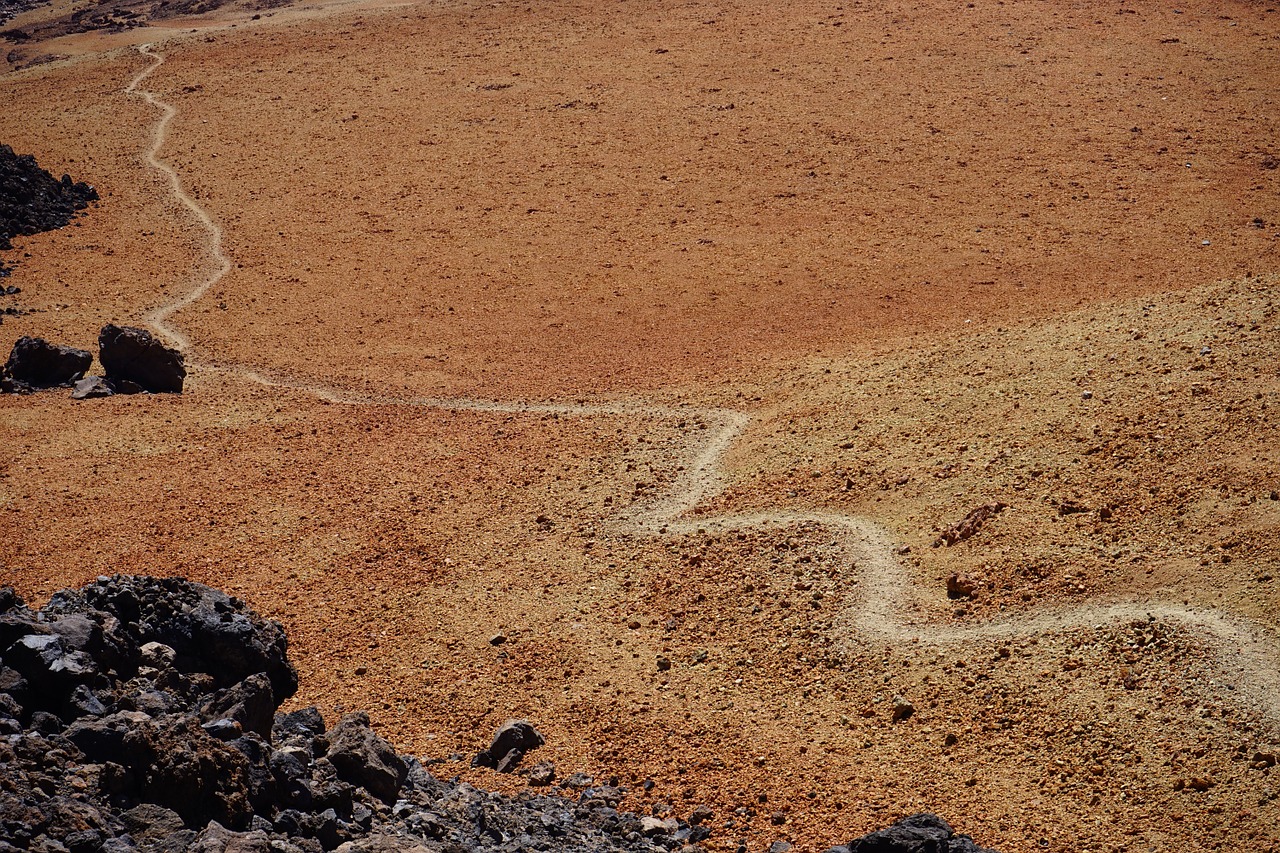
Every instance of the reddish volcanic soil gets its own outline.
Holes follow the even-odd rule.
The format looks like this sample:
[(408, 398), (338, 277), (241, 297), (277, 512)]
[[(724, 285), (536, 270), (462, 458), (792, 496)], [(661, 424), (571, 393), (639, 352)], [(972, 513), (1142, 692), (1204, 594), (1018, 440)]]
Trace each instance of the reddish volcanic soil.
[[(762, 850), (776, 838), (816, 851), (925, 808), (1000, 851), (1280, 851), (1280, 434), (1280, 12), (1261, 2), (1148, 6), (1006, 2), (829, 5), (802, 3), (424, 4), (247, 10), (116, 33), (65, 36), (21, 50), (73, 56), (0, 77), (0, 141), (97, 187), (103, 200), (68, 229), (18, 240), (9, 304), (32, 312), (3, 318), (3, 345), (26, 333), (89, 349), (108, 320), (189, 338), (186, 393), (71, 402), (63, 391), (0, 399), (0, 578), (34, 601), (105, 572), (176, 574), (227, 589), (286, 626), (303, 680), (295, 705), (367, 710), (391, 741), (479, 784), (515, 792), (524, 780), (465, 766), (503, 719), (527, 715), (548, 738), (536, 757), (634, 787), (628, 808), (714, 809), (713, 851)], [(932, 549), (940, 532), (987, 502), (1008, 504), (970, 539)], [(166, 126), (142, 91), (177, 110)], [(153, 143), (179, 184), (147, 162)], [(149, 40), (162, 65), (131, 49)]]

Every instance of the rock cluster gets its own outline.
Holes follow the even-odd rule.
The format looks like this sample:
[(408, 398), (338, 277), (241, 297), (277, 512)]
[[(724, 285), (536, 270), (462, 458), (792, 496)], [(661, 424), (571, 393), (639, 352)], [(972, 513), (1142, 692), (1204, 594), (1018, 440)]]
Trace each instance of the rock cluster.
[(68, 174), (57, 180), (47, 171), (39, 167), (32, 155), (17, 155), (10, 146), (0, 144), (0, 250), (12, 249), (11, 237), (32, 234), (65, 226), (76, 213), (98, 199), (98, 194), (92, 186), (82, 182), (73, 182)]
[(556, 795), (509, 798), (433, 777), (416, 758), (397, 754), (361, 713), (348, 714), (329, 730), (315, 708), (279, 714), (276, 710), (298, 685), (282, 627), (255, 615), (238, 599), (185, 580), (114, 576), (56, 596), (38, 613), (29, 609), (8, 590), (0, 590), (0, 851), (253, 851), (285, 853), (544, 849), (654, 851), (677, 849), (707, 836), (707, 829), (681, 822), (649, 827), (640, 816), (618, 811), (622, 789), (589, 785), (572, 800)]
[(891, 826), (851, 841), (846, 845), (830, 848), (826, 853), (993, 853), (977, 846), (969, 836), (956, 834), (945, 820), (933, 814), (919, 813), (907, 817)]
[(23, 393), (46, 388), (74, 385), (73, 398), (79, 399), (145, 392), (156, 393), (181, 393), (186, 374), (183, 355), (177, 350), (167, 347), (145, 330), (108, 324), (102, 328), (99, 337), (99, 358), (105, 370), (106, 377), (84, 376), (92, 361), (92, 354), (87, 351), (49, 343), (39, 338), (23, 337), (16, 342), (8, 360), (0, 371), (0, 392)]

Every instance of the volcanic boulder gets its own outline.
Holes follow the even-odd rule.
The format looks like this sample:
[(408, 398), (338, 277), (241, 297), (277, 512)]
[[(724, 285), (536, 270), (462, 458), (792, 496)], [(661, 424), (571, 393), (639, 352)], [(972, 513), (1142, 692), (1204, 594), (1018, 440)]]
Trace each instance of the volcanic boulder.
[(340, 778), (349, 783), (365, 789), (389, 804), (395, 801), (397, 792), (407, 776), (407, 767), (390, 744), (371, 729), (369, 717), (363, 711), (345, 715), (329, 734), (330, 747), (326, 757), (335, 767)]
[(17, 340), (1, 373), (13, 386), (13, 390), (27, 390), (69, 385), (88, 369), (92, 361), (92, 354), (83, 350), (52, 344), (40, 338), (25, 336)]
[(166, 346), (145, 330), (133, 327), (118, 327), (109, 323), (101, 329), (99, 336), (99, 358), (115, 391), (120, 394), (126, 383), (135, 383), (145, 391), (156, 393), (181, 393), (186, 374), (183, 354), (177, 350)]
[(501, 772), (512, 772), (525, 754), (545, 743), (543, 736), (528, 721), (518, 720), (508, 720), (496, 733), (490, 746), (476, 755), (472, 761), (472, 766), (495, 769)]

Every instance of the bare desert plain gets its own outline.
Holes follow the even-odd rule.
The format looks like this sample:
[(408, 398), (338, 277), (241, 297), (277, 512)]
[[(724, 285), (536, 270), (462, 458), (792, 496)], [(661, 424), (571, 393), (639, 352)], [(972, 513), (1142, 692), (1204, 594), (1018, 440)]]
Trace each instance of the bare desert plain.
[[(1280, 3), (1080, 0), (440, 2), (201, 6), (139, 26), (39, 29), (74, 6), (37, 7), (5, 25), (27, 30), (0, 77), (0, 141), (97, 188), (102, 200), (65, 229), (17, 240), (1, 345), (28, 334), (91, 350), (104, 322), (145, 326), (186, 353), (186, 392), (73, 402), (63, 390), (0, 399), (0, 580), (32, 601), (111, 572), (179, 575), (227, 590), (286, 627), (302, 684), (290, 707), (369, 711), (377, 731), (442, 774), (513, 793), (526, 781), (467, 765), (504, 719), (528, 717), (548, 739), (533, 758), (630, 787), (627, 809), (715, 812), (709, 851), (761, 851), (780, 838), (813, 852), (926, 809), (999, 851), (1280, 851)], [(974, 508), (1003, 503), (970, 538), (933, 545)]]

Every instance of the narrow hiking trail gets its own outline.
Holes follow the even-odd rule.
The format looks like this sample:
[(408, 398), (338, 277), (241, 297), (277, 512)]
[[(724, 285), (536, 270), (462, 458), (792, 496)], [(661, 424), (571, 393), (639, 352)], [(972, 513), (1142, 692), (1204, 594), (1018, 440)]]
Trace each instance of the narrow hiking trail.
[(665, 419), (701, 418), (709, 425), (684, 447), (682, 473), (663, 495), (614, 514), (606, 523), (614, 532), (644, 537), (679, 537), (696, 533), (711, 535), (746, 529), (773, 529), (815, 524), (830, 531), (846, 562), (858, 565), (860, 590), (847, 602), (837, 625), (846, 632), (842, 642), (918, 642), (939, 647), (1027, 638), (1136, 620), (1160, 619), (1184, 628), (1216, 653), (1216, 674), (1230, 687), (1227, 699), (1255, 711), (1274, 726), (1280, 726), (1280, 651), (1274, 634), (1259, 624), (1214, 608), (1189, 606), (1157, 599), (1096, 601), (959, 626), (938, 623), (943, 609), (922, 599), (907, 567), (895, 555), (895, 543), (887, 530), (869, 518), (819, 510), (761, 510), (745, 513), (694, 515), (696, 508), (725, 489), (724, 457), (754, 419), (748, 413), (725, 408), (654, 405), (645, 401), (586, 403), (505, 401), (465, 398), (408, 398), (354, 393), (341, 388), (271, 374), (245, 366), (207, 363), (192, 359), (193, 343), (172, 321), (176, 314), (199, 300), (233, 268), (222, 246), (223, 232), (206, 210), (184, 190), (179, 174), (159, 156), (177, 109), (141, 85), (166, 61), (148, 45), (140, 45), (138, 50), (152, 62), (130, 80), (123, 92), (141, 98), (160, 112), (142, 156), (147, 165), (163, 174), (176, 201), (190, 212), (205, 235), (206, 259), (190, 291), (149, 311), (142, 320), (187, 355), (189, 366), (201, 372), (222, 374), (267, 388), (305, 393), (335, 404), (378, 407), (387, 406), (513, 414)]

